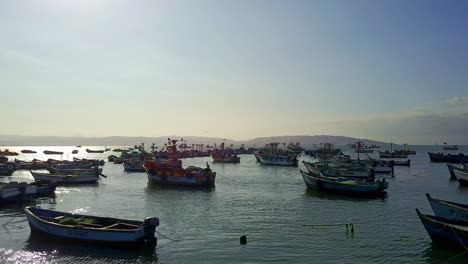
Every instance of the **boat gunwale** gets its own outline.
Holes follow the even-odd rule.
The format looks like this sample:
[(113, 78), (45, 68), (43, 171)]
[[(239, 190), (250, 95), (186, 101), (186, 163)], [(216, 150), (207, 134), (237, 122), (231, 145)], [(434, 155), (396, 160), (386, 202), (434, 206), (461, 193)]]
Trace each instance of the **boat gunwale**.
[[(50, 225), (59, 227), (67, 229), (82, 230), (86, 230), (103, 232), (117, 232), (134, 233), (137, 231), (144, 229), (144, 227), (142, 226), (138, 228), (132, 229), (113, 229), (111, 228), (105, 229), (105, 227), (100, 228), (81, 226), (75, 226), (65, 225), (45, 220), (41, 218), (35, 214), (30, 210), (28, 210), (32, 207), (25, 207), (24, 210), (27, 214), (31, 216), (35, 219), (47, 225)], [(126, 219), (121, 219), (109, 217), (102, 217), (87, 215), (75, 215), (76, 216), (96, 218), (106, 218), (114, 220), (124, 220)], [(143, 223), (143, 222), (135, 220), (130, 220), (128, 221), (133, 221), (141, 223)], [(70, 215), (74, 215), (73, 214), (69, 213), (61, 212), (62, 213)], [(50, 233), (44, 232), (48, 234)], [(61, 237), (63, 236), (58, 236)], [(90, 240), (85, 240), (88, 241)]]

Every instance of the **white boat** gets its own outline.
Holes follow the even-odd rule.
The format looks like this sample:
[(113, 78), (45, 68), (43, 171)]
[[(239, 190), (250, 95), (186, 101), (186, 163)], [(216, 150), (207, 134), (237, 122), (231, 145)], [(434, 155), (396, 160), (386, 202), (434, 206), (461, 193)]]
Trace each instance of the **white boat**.
[(453, 170), (454, 175), (455, 173), (455, 178), (458, 180), (460, 185), (468, 185), (468, 172), (466, 172), (458, 170)]
[(94, 173), (92, 174), (82, 174), (78, 175), (68, 174), (58, 174), (42, 173), (30, 171), (31, 174), (35, 180), (35, 181), (54, 182), (61, 184), (85, 183), (94, 183), (98, 181), (99, 177), (99, 175)]

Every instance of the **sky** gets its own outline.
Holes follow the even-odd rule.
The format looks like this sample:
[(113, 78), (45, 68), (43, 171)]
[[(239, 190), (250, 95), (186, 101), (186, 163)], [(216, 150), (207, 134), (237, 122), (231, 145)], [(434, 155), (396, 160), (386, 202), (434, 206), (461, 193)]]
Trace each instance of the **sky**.
[(0, 0), (0, 98), (2, 113), (1, 135), (108, 136), (153, 136), (176, 135), (216, 137), (244, 140), (258, 137), (288, 135), (338, 135), (414, 144), (432, 144), (437, 143), (468, 144), (468, 2), (460, 0), (440, 1), (420, 0), (370, 0), (278, 1), (242, 0), (234, 1), (212, 0), (161, 1), (85, 0), (78, 1), (60, 0)]

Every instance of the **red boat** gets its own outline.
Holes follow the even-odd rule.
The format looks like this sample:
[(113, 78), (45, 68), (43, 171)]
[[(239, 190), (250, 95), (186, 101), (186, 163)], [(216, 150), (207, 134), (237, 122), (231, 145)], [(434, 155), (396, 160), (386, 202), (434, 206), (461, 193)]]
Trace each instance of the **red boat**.
[(224, 148), (224, 141), (221, 145), (221, 149), (212, 151), (211, 155), (213, 159), (214, 162), (233, 163), (240, 163), (240, 157), (239, 157), (235, 154), (233, 154), (228, 151)]
[(176, 146), (177, 140), (169, 140), (169, 144), (172, 143), (171, 149), (172, 151), (172, 159), (168, 161), (163, 161), (149, 160), (145, 162), (143, 166), (147, 173), (149, 182), (151, 183), (163, 185), (174, 185), (197, 186), (205, 186), (212, 187), (215, 183), (216, 173), (211, 171), (209, 165), (205, 168), (190, 166), (186, 168), (182, 168), (182, 161), (177, 158), (177, 150)]

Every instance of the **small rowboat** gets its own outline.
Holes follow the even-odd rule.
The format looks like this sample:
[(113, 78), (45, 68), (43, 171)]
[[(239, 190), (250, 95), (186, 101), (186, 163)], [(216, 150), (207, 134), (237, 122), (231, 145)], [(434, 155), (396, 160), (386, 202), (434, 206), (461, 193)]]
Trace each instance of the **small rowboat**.
[(445, 246), (454, 246), (458, 248), (465, 249), (468, 247), (468, 222), (455, 221), (440, 217), (427, 215), (423, 214), (416, 208), (416, 212), (433, 242)]
[(388, 182), (386, 182), (384, 178), (373, 182), (351, 180), (344, 178), (334, 178), (323, 176), (318, 176), (305, 172), (301, 170), (301, 173), (306, 184), (308, 188), (331, 192), (340, 193), (351, 195), (360, 196), (378, 196), (384, 194), (386, 189), (388, 188)]
[(24, 201), (36, 197), (45, 196), (53, 194), (56, 188), (56, 184), (54, 182), (50, 182), (47, 184), (38, 183), (34, 182), (32, 183), (20, 182), (21, 183), (15, 182), (10, 182), (6, 183), (0, 182), (0, 203), (5, 202), (15, 202)]
[(31, 150), (26, 150), (28, 149), (24, 150), (21, 150), (21, 153), (26, 154), (34, 154), (38, 152)]
[(41, 173), (30, 171), (31, 174), (35, 180), (36, 181), (52, 182), (53, 181), (57, 183), (58, 184), (72, 184), (91, 183), (95, 183), (99, 180), (99, 175), (95, 173), (89, 174), (76, 175), (70, 174), (57, 174)]
[(436, 217), (442, 217), (448, 219), (468, 222), (468, 205), (432, 198), (427, 192), (426, 196), (431, 206), (434, 213)]
[(128, 163), (123, 163), (124, 171), (131, 172), (146, 172), (145, 168), (143, 167), (143, 163), (137, 162), (132, 162)]
[(96, 150), (86, 149), (86, 152), (89, 153), (103, 153), (106, 151), (104, 150)]
[(63, 152), (58, 151), (54, 151), (47, 150), (43, 151), (44, 154), (49, 155), (63, 155)]
[(155, 217), (151, 218), (147, 218), (143, 221), (128, 220), (122, 219), (73, 214), (69, 213), (30, 207), (26, 207), (24, 210), (31, 229), (31, 231), (40, 233), (44, 235), (77, 241), (110, 244), (145, 244), (156, 243), (157, 239), (154, 235), (156, 228), (159, 224), (159, 219)]

